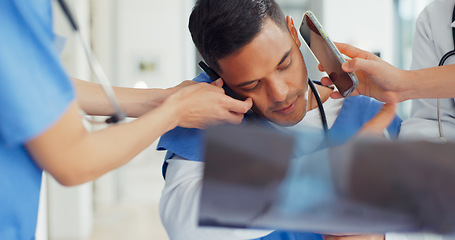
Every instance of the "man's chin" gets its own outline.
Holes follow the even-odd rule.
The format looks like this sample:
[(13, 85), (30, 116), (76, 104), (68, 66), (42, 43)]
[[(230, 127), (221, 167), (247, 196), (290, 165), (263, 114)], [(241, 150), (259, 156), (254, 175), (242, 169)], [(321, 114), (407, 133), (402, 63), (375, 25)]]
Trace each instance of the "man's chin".
[(284, 119), (269, 119), (267, 120), (277, 125), (284, 127), (291, 127), (296, 125), (297, 124), (304, 118), (305, 114), (300, 115), (302, 116), (295, 116)]

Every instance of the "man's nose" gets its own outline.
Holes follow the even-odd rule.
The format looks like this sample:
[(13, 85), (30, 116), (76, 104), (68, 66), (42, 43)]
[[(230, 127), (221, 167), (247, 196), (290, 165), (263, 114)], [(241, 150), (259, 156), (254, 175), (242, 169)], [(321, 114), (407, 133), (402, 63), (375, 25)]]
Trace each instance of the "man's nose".
[(274, 78), (269, 80), (269, 89), (268, 91), (269, 99), (274, 102), (281, 102), (285, 101), (288, 95), (289, 89), (288, 85), (284, 79), (278, 78)]

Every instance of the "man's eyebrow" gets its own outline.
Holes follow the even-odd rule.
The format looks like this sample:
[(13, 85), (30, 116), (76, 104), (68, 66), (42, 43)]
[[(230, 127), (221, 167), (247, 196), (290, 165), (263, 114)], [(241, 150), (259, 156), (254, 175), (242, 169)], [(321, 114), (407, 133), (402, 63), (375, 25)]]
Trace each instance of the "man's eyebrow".
[[(277, 65), (278, 66), (282, 64), (287, 58), (290, 54), (292, 50), (291, 48), (290, 50), (286, 52), (280, 61)], [(255, 80), (254, 80), (246, 82), (241, 83), (235, 86), (236, 87), (243, 87), (253, 83), (257, 81), (259, 81), (259, 79)]]

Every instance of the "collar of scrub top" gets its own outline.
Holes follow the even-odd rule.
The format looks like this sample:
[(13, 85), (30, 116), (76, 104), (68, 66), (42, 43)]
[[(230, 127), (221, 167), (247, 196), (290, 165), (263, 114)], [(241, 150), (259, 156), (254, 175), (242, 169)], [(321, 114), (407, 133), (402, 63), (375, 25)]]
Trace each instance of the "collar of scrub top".
[(64, 0), (57, 0), (69, 22), (76, 36), (83, 47), (91, 68), (95, 76), (100, 82), (103, 89), (108, 99), (114, 110), (114, 114), (109, 117), (105, 122), (109, 124), (111, 123), (115, 124), (125, 119), (126, 115), (122, 110), (119, 105), (111, 85), (101, 65), (96, 57), (93, 53), (91, 49), (87, 44), (82, 37), (80, 33), (79, 28), (71, 13), (69, 8)]

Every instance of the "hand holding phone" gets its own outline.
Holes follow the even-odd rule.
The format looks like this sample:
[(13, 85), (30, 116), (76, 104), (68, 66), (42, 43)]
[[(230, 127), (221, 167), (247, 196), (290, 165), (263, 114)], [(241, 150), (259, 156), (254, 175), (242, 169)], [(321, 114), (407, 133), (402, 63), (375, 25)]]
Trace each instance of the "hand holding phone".
[[(209, 77), (212, 81), (214, 81), (220, 78), (219, 74), (217, 73), (206, 64), (205, 62), (201, 61), (198, 64), (201, 68)], [(245, 98), (243, 98), (238, 95), (225, 84), (223, 86), (224, 91), (225, 89), (225, 94), (233, 98), (238, 100), (245, 101)]]
[(300, 26), (299, 31), (305, 42), (313, 54), (327, 73), (329, 77), (343, 97), (348, 97), (358, 84), (358, 79), (354, 73), (347, 73), (343, 71), (341, 66), (346, 61), (340, 52), (322, 28), (321, 25), (311, 11), (305, 12)]

